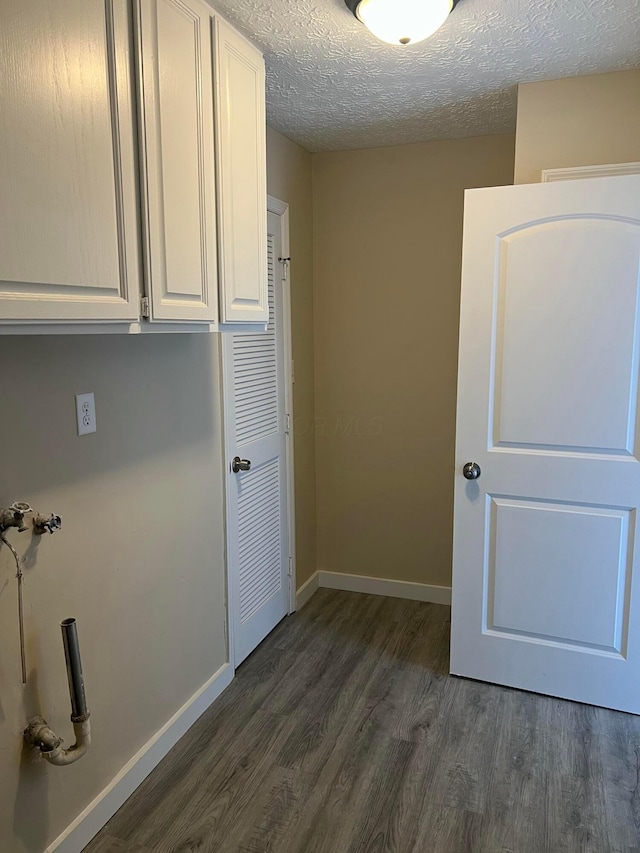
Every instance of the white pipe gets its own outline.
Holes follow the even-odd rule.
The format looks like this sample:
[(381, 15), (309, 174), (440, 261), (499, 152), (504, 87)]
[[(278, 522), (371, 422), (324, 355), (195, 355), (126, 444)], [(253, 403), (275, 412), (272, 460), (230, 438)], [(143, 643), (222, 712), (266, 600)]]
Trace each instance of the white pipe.
[(89, 718), (82, 722), (74, 722), (73, 726), (75, 738), (75, 743), (67, 749), (62, 749), (61, 740), (51, 752), (42, 751), (42, 756), (51, 764), (57, 766), (66, 766), (74, 763), (82, 757), (87, 751), (91, 742), (91, 732)]
[(49, 763), (56, 766), (65, 766), (75, 763), (86, 753), (91, 743), (91, 732), (88, 712), (86, 718), (79, 721), (73, 721), (73, 726), (75, 737), (75, 743), (67, 749), (62, 749), (62, 740), (51, 729), (43, 718), (34, 718), (25, 732), (25, 737), (30, 744), (39, 748), (42, 756)]

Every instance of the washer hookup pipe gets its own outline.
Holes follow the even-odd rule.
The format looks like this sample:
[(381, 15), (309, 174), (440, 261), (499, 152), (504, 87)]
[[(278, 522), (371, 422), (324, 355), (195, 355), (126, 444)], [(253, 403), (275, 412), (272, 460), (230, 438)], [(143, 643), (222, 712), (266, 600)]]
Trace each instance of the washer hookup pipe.
[(54, 733), (43, 718), (37, 717), (32, 719), (24, 732), (26, 742), (39, 749), (43, 758), (54, 766), (65, 766), (76, 762), (86, 753), (91, 743), (90, 714), (87, 707), (77, 631), (76, 619), (64, 619), (61, 625), (72, 710), (71, 719), (75, 736), (75, 743), (67, 749), (62, 748), (62, 739)]

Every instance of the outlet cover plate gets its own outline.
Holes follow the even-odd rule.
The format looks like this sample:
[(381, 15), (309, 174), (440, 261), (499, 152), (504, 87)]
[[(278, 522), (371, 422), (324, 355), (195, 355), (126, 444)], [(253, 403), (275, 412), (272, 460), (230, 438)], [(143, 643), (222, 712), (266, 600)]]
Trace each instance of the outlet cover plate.
[(75, 395), (76, 405), (77, 422), (78, 436), (94, 433), (97, 431), (94, 393), (87, 393)]

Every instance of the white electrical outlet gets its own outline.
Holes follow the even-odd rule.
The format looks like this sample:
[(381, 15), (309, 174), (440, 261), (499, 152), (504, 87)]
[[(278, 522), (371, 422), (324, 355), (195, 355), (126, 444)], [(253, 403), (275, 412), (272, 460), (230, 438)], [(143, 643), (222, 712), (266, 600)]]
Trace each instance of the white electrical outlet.
[(97, 432), (94, 393), (87, 393), (81, 394), (75, 396), (76, 403), (77, 427), (79, 436)]

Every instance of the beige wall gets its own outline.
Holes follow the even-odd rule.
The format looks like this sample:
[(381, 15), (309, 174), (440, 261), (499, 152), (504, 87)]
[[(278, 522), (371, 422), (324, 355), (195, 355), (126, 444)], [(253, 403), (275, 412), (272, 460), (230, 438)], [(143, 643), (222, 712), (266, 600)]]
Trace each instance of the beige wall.
[(297, 583), (300, 587), (313, 573), (316, 567), (316, 495), (315, 446), (312, 426), (314, 419), (314, 368), (312, 232), (311, 154), (276, 131), (268, 127), (267, 136), (268, 193), (289, 204), (292, 296), (292, 345), (295, 368), (294, 401), (294, 424), (295, 458)]
[[(25, 601), (29, 679), (25, 689), (20, 678), (15, 568), (7, 548), (0, 548), (0, 849), (5, 853), (41, 853), (156, 731), (226, 661), (221, 454), (217, 335), (193, 335), (0, 338), (0, 506), (16, 499), (29, 500), (37, 509), (61, 514), (64, 528), (54, 536), (31, 541), (31, 533), (9, 532), (10, 538), (26, 556)], [(31, 715), (42, 713), (69, 744), (73, 738), (59, 622), (67, 616), (77, 617), (94, 738), (90, 754), (69, 768), (48, 767), (22, 750), (21, 731)], [(74, 393), (95, 391), (98, 433), (80, 438), (76, 436)]]
[(542, 169), (640, 161), (640, 70), (628, 71), (534, 83), (522, 83), (518, 89), (518, 103), (515, 166), (515, 183), (540, 182)]
[(453, 468), (463, 200), (464, 188), (512, 183), (514, 136), (505, 135), (314, 155), (314, 226), (318, 544), (318, 569), (433, 584), (450, 585), (452, 537)]

